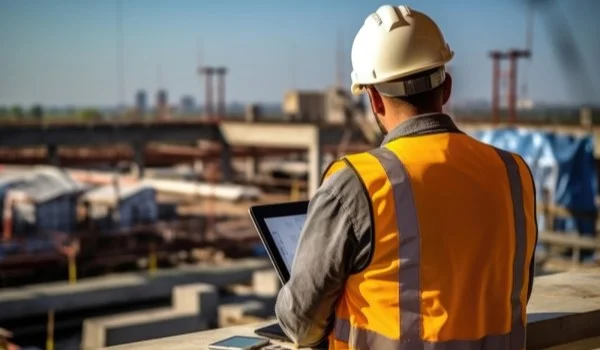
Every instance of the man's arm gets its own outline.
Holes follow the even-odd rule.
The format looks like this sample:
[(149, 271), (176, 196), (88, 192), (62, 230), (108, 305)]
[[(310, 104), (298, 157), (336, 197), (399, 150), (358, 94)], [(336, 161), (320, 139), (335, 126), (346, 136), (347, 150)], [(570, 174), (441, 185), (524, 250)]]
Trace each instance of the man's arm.
[[(535, 274), (536, 256), (537, 247), (539, 234), (539, 231), (537, 223), (537, 204), (535, 183), (533, 182), (533, 178), (532, 176), (533, 190), (533, 214), (535, 222), (535, 239), (533, 247), (532, 252), (529, 269), (529, 278), (527, 298), (527, 302), (529, 302), (532, 292)], [(531, 170), (530, 173), (531, 176)]]
[[(343, 291), (347, 278), (356, 264), (357, 258), (365, 254), (365, 247), (360, 247), (357, 237), (357, 227), (363, 231), (364, 222), (369, 220), (369, 213), (361, 209), (360, 203), (365, 203), (367, 199), (357, 198), (357, 194), (363, 195), (360, 183), (350, 169), (344, 169), (327, 180), (310, 201), (307, 218), (296, 252), (289, 281), (281, 289), (278, 296), (275, 309), (278, 320), (284, 331), (299, 346), (313, 346), (321, 341), (327, 336), (329, 323), (334, 312), (337, 300)], [(359, 231), (359, 236), (363, 233)]]
[(532, 256), (530, 257), (529, 274), (528, 287), (527, 298), (527, 302), (529, 302), (532, 292), (535, 274), (536, 253), (538, 241), (539, 232), (537, 218), (537, 200), (536, 196), (537, 194), (535, 182), (532, 171), (528, 165), (521, 156), (518, 156), (519, 160), (523, 163), (528, 172), (531, 183), (532, 189), (533, 213), (532, 211), (533, 220), (535, 220), (535, 239), (532, 251)]

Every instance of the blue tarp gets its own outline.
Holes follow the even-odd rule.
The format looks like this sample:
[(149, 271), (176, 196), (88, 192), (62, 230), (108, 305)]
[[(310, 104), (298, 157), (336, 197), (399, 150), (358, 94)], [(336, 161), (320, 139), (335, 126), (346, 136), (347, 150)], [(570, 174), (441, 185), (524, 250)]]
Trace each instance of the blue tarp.
[[(594, 143), (593, 136), (578, 137), (547, 132), (508, 128), (475, 131), (472, 135), (478, 139), (493, 146), (520, 154), (528, 164), (532, 172), (536, 186), (538, 202), (542, 201), (542, 191), (547, 190), (553, 203), (558, 206), (573, 210), (587, 212), (593, 212), (597, 210), (595, 200), (598, 190), (594, 154)], [(581, 235), (595, 236), (595, 221), (583, 219), (557, 219), (555, 223), (555, 231), (578, 231)], [(538, 215), (538, 227), (540, 231), (544, 230), (544, 221), (542, 215)]]

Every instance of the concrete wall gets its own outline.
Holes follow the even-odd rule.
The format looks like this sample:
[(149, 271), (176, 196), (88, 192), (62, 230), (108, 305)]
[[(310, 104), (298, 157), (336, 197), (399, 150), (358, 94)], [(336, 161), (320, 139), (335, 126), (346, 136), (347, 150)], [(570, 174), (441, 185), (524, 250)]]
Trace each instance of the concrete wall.
[(271, 267), (270, 262), (263, 259), (244, 259), (238, 261), (216, 265), (208, 264), (202, 264), (191, 266), (182, 266), (176, 269), (160, 269), (152, 276), (142, 273), (130, 273), (83, 279), (73, 286), (63, 282), (42, 284), (17, 288), (6, 288), (0, 291), (0, 320), (12, 320), (32, 316), (45, 316), (50, 308), (56, 312), (63, 312), (96, 308), (109, 307), (134, 300), (141, 302), (168, 297), (175, 286), (200, 282), (216, 286), (223, 286), (251, 281), (254, 271)]
[(243, 319), (249, 316), (261, 318), (272, 317), (276, 296), (280, 286), (279, 281), (274, 271), (270, 269), (255, 272), (252, 277), (252, 287), (237, 295), (227, 298), (220, 298), (216, 287), (208, 284), (192, 284), (177, 286), (172, 290), (172, 307), (119, 314), (110, 316), (86, 319), (83, 325), (81, 349), (85, 350), (136, 342), (189, 333), (217, 327), (224, 327), (239, 323)]

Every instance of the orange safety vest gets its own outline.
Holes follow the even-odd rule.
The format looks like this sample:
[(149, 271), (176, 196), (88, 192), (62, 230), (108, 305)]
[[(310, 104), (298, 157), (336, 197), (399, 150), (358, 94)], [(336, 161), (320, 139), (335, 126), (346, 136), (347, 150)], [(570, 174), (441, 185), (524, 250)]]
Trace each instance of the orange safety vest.
[(370, 262), (365, 269), (350, 276), (336, 308), (334, 328), (329, 340), (330, 349), (382, 350), (417, 349), (525, 349), (526, 311), (529, 271), (537, 234), (533, 178), (525, 162), (517, 155), (489, 146), (461, 133), (440, 133), (414, 137), (401, 137), (369, 152), (346, 156), (330, 165), (322, 180), (349, 166), (360, 178), (371, 205), (373, 251)]

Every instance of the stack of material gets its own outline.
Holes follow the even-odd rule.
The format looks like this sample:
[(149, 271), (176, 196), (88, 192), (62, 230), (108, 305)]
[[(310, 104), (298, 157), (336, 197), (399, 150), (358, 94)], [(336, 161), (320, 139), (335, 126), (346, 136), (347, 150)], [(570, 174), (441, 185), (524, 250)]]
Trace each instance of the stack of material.
[[(472, 132), (473, 136), (487, 143), (502, 149), (515, 152), (521, 155), (530, 168), (536, 185), (538, 206), (538, 227), (540, 234), (540, 242), (553, 242), (558, 245), (557, 240), (548, 238), (545, 231), (578, 232), (583, 238), (596, 237), (596, 219), (597, 214), (596, 197), (598, 190), (598, 181), (595, 164), (594, 153), (594, 139), (592, 135), (577, 137), (550, 132), (518, 128), (479, 129)], [(543, 260), (547, 253), (545, 245), (540, 244), (537, 251), (539, 255), (538, 260)], [(582, 248), (582, 259), (593, 259), (593, 251)], [(539, 210), (545, 207), (545, 213)]]
[(253, 200), (257, 199), (261, 196), (261, 192), (258, 188), (250, 186), (234, 185), (217, 185), (187, 181), (183, 181), (159, 179), (144, 179), (141, 183), (155, 188), (158, 192), (175, 193), (184, 196), (211, 197), (227, 200), (236, 201), (247, 199)]

